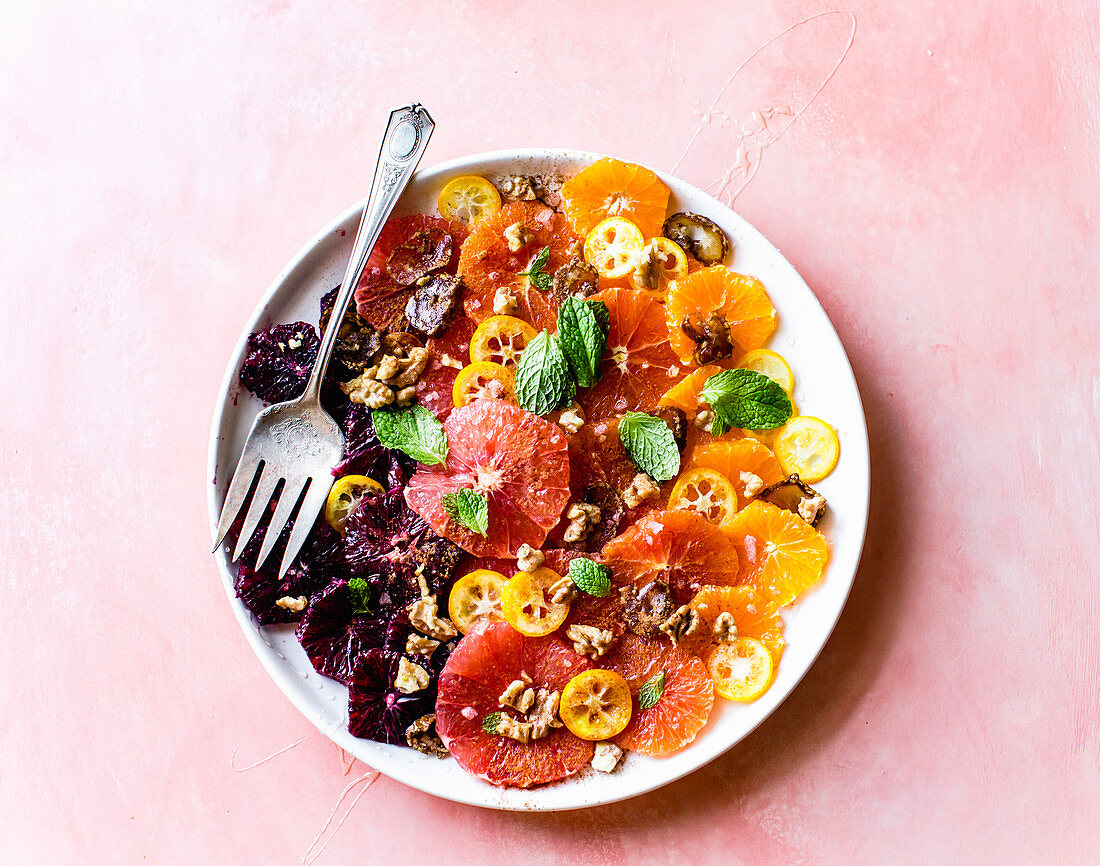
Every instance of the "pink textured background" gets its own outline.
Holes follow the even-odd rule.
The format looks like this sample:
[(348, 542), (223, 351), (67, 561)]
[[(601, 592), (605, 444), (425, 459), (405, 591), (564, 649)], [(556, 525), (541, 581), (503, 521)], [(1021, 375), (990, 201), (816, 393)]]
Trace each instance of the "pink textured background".
[[(336, 749), (306, 723), (267, 678), (238, 631), (208, 552), (206, 451), (210, 416), (226, 359), (259, 293), (306, 238), (365, 192), (381, 125), (389, 107), (418, 98), (439, 123), (426, 164), (477, 150), (528, 145), (586, 147), (670, 169), (698, 121), (696, 98), (707, 104), (737, 63), (788, 24), (826, 7), (811, 2), (730, 4), (696, 15), (675, 4), (643, 14), (624, 1), (587, 14), (588, 3), (449, 3), (405, 15), (395, 3), (7, 3), (0, 12), (0, 290), (4, 367), (0, 557), (0, 861), (9, 862), (299, 863), (347, 782)], [(851, 2), (859, 26), (853, 50), (813, 106), (772, 148), (735, 207), (779, 246), (819, 295), (847, 346), (865, 399), (874, 460), (870, 536), (850, 604), (819, 662), (783, 707), (743, 744), (695, 775), (638, 800), (577, 814), (523, 816), (453, 805), (379, 778), (316, 862), (454, 862), (595, 863), (1097, 862), (1100, 858), (1100, 692), (1097, 486), (1100, 384), (1100, 144), (1100, 14), (1092, 0)], [(838, 57), (849, 25), (838, 15), (748, 67), (734, 97), (763, 106), (813, 88)], [(706, 185), (733, 162), (732, 144), (711, 137), (680, 170), (687, 180)], [(300, 746), (249, 772), (232, 772), (230, 754), (243, 766), (308, 735)]]

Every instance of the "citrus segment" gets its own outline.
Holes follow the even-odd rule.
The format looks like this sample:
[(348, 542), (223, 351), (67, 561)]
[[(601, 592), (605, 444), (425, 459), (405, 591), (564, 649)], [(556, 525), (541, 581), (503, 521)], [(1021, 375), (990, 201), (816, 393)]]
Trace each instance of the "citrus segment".
[(660, 234), (668, 203), (670, 192), (655, 173), (644, 167), (604, 157), (564, 182), (561, 195), (566, 215), (575, 230), (584, 236), (603, 219), (614, 216), (625, 217), (637, 225), (647, 238)]
[(539, 637), (550, 634), (559, 628), (569, 614), (570, 602), (559, 603), (552, 600), (552, 587), (562, 579), (558, 573), (544, 567), (532, 573), (519, 571), (504, 586), (501, 606), (504, 619), (524, 636)]
[(632, 713), (632, 697), (629, 685), (621, 675), (609, 670), (591, 669), (575, 676), (566, 686), (561, 695), (559, 712), (563, 724), (577, 737), (587, 740), (606, 740), (620, 733), (629, 723)]
[(771, 683), (774, 667), (771, 655), (760, 641), (749, 637), (740, 637), (731, 643), (720, 644), (711, 651), (706, 660), (707, 669), (713, 681), (715, 692), (728, 699), (743, 702), (753, 701), (766, 691)]
[[(478, 323), (496, 314), (508, 313), (527, 322), (537, 330), (555, 330), (557, 305), (551, 291), (538, 289), (525, 274), (542, 248), (549, 247), (549, 256), (542, 272), (551, 276), (564, 264), (570, 261), (579, 238), (570, 231), (563, 216), (537, 202), (516, 202), (504, 206), (498, 213), (474, 224), (468, 237), (462, 245), (458, 268), (465, 281), (464, 306), (467, 314)], [(517, 251), (511, 251), (504, 233), (518, 223), (529, 233), (532, 240)], [(497, 299), (514, 300), (514, 309), (508, 309), (498, 306)]]
[(605, 354), (600, 369), (601, 377), (595, 386), (582, 393), (580, 401), (589, 422), (628, 411), (646, 411), (655, 407), (664, 393), (679, 379), (683, 372), (680, 362), (670, 349), (663, 306), (646, 292), (629, 289), (611, 289), (594, 294), (590, 300), (604, 302), (611, 316)]
[[(677, 751), (693, 741), (708, 719), (713, 707), (713, 684), (702, 661), (665, 639), (649, 641), (631, 633), (624, 633), (602, 662), (606, 668), (620, 674), (627, 682), (636, 699), (630, 723), (615, 740), (621, 747), (650, 756), (664, 756)], [(637, 701), (637, 695), (643, 684), (664, 673), (664, 683), (656, 703), (644, 710)]]
[(466, 223), (476, 222), (499, 211), (501, 206), (501, 198), (495, 186), (486, 179), (475, 175), (464, 175), (452, 179), (441, 189), (437, 201), (437, 205), (440, 215), (446, 219)]
[(505, 581), (504, 576), (498, 572), (486, 569), (477, 569), (465, 575), (457, 580), (451, 590), (448, 603), (448, 613), (451, 620), (461, 633), (465, 634), (475, 623), (484, 619), (496, 621), (503, 621), (501, 602)]
[(769, 377), (783, 388), (789, 395), (793, 392), (794, 386), (793, 372), (785, 359), (776, 352), (766, 349), (755, 349), (746, 353), (738, 360), (737, 367), (754, 371)]
[(756, 278), (736, 273), (722, 264), (698, 270), (674, 282), (670, 288), (667, 300), (667, 323), (669, 338), (674, 351), (684, 363), (691, 362), (698, 346), (683, 330), (684, 322), (700, 331), (713, 314), (724, 322), (734, 346), (734, 354), (762, 347), (775, 330), (777, 323), (776, 313), (762, 284)]
[(642, 586), (654, 580), (661, 580), (669, 586), (677, 604), (686, 604), (703, 585), (733, 585), (738, 582), (739, 556), (737, 545), (724, 531), (696, 513), (687, 511), (656, 511), (648, 514), (607, 545), (603, 552), (603, 559), (619, 580)]
[(478, 326), (470, 340), (469, 355), (472, 362), (487, 361), (511, 368), (516, 366), (525, 348), (537, 335), (535, 329), (521, 319), (511, 316), (500, 315), (487, 318)]
[(698, 513), (712, 523), (723, 527), (729, 524), (738, 508), (738, 493), (728, 478), (719, 472), (708, 468), (694, 468), (686, 471), (677, 480), (669, 496), (669, 508), (673, 510), (684, 510)]
[(643, 237), (637, 226), (628, 220), (618, 217), (610, 217), (597, 224), (586, 236), (584, 247), (585, 260), (595, 268), (601, 277), (616, 278), (627, 276), (634, 268), (636, 259), (641, 253), (643, 245)]
[(743, 508), (752, 497), (746, 495), (746, 490), (761, 489), (782, 480), (786, 475), (770, 450), (761, 443), (752, 439), (741, 439), (728, 441), (715, 442), (698, 447), (691, 453), (690, 466), (708, 468), (718, 472), (730, 480), (737, 492), (739, 508)]
[(474, 400), (488, 397), (504, 400), (510, 403), (516, 403), (513, 372), (499, 364), (486, 361), (478, 361), (465, 366), (458, 374), (452, 387), (452, 402), (457, 407), (464, 406)]
[(777, 664), (786, 645), (783, 636), (783, 623), (776, 604), (751, 585), (731, 586), (704, 586), (689, 604), (701, 617), (703, 627), (690, 637), (688, 647), (698, 655), (705, 657), (711, 648), (719, 642), (715, 632), (715, 623), (724, 614), (728, 614), (734, 622), (734, 635), (754, 638), (766, 646)]
[(824, 537), (799, 517), (786, 510), (757, 500), (752, 502), (736, 515), (729, 530), (740, 553), (741, 570), (739, 582), (752, 584), (782, 607), (789, 604), (820, 579), (828, 557), (827, 545)]
[(813, 483), (821, 480), (831, 473), (839, 459), (839, 441), (833, 428), (818, 418), (811, 416), (800, 416), (791, 419), (780, 431), (774, 441), (775, 452), (787, 475), (797, 473), (804, 482)]
[[(485, 398), (453, 410), (443, 424), (450, 452), (445, 465), (421, 466), (406, 486), (404, 497), (410, 508), (422, 516), (437, 534), (447, 537), (475, 556), (513, 557), (524, 542), (538, 549), (557, 522), (569, 498), (569, 463), (565, 436), (557, 426), (501, 400)], [(487, 538), (474, 533), (450, 517), (442, 502), (443, 494), (471, 488), (485, 496), (488, 504), (488, 527)]]
[(500, 697), (515, 679), (530, 678), (532, 687), (560, 691), (578, 674), (592, 666), (586, 658), (579, 656), (556, 637), (530, 638), (522, 636), (506, 623), (479, 623), (463, 637), (447, 661), (439, 677), (436, 705), (436, 731), (450, 752), (465, 770), (495, 785), (525, 787), (548, 783), (576, 773), (593, 757), (594, 745), (577, 737), (564, 727), (551, 729), (548, 735), (525, 744), (509, 737), (484, 731), (481, 723), (493, 713), (513, 713), (500, 705)]
[(453, 388), (454, 382), (468, 355), (471, 336), (474, 331), (474, 324), (464, 316), (455, 320), (440, 337), (428, 340), (426, 344), (429, 351), (428, 364), (417, 383), (417, 400), (443, 421), (453, 407)]

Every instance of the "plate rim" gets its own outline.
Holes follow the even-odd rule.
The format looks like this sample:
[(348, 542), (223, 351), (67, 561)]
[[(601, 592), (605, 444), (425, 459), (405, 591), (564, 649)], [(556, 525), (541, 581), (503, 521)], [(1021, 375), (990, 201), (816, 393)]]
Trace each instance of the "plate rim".
[[(859, 457), (861, 476), (867, 481), (862, 487), (858, 514), (850, 515), (858, 521), (858, 543), (851, 573), (844, 575), (843, 597), (828, 613), (828, 624), (819, 645), (783, 695), (756, 723), (709, 755), (670, 776), (648, 781), (642, 775), (639, 786), (627, 792), (589, 798), (573, 804), (512, 803), (441, 792), (420, 786), (382, 752), (368, 765), (407, 786), (449, 801), (503, 811), (541, 812), (570, 811), (618, 802), (646, 794), (693, 773), (730, 750), (763, 724), (790, 696), (817, 661), (831, 637), (848, 602), (865, 546), (870, 502), (870, 447), (862, 396), (848, 353), (828, 314), (808, 283), (772, 242), (736, 211), (705, 191), (671, 173), (637, 163), (651, 169), (675, 192), (675, 186), (686, 187), (717, 210), (727, 212), (791, 269), (820, 310), (825, 324), (835, 339), (854, 390), (854, 409), (858, 422), (860, 452), (848, 458)], [(230, 408), (237, 404), (231, 392), (245, 353), (248, 337), (284, 284), (340, 227), (359, 216), (366, 203), (365, 197), (334, 217), (310, 238), (280, 270), (257, 301), (233, 349), (217, 393), (208, 446), (207, 469), (207, 507), (212, 543), (216, 535), (220, 507), (217, 480), (219, 442)], [(318, 731), (342, 748), (351, 735), (341, 726), (324, 726), (299, 696), (288, 660), (262, 635), (261, 628), (233, 592), (233, 575), (220, 556), (214, 557), (231, 609), (253, 652), (287, 699)], [(608, 156), (597, 152), (567, 148), (531, 147), (492, 150), (456, 157), (417, 171), (413, 180), (424, 180), (489, 162), (552, 159), (589, 163)], [(487, 793), (500, 791), (486, 783)], [(515, 789), (536, 792), (540, 789)]]

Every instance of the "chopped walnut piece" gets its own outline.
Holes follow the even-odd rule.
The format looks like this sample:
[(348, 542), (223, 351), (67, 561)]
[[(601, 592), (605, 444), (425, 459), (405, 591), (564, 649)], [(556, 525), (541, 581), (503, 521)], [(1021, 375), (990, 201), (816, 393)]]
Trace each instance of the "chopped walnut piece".
[(430, 676), (427, 670), (420, 665), (412, 662), (403, 656), (399, 659), (398, 671), (394, 683), (397, 690), (405, 694), (411, 694), (424, 689), (430, 684)]
[(530, 710), (535, 700), (535, 690), (529, 687), (529, 681), (526, 682), (522, 679), (517, 679), (512, 681), (500, 696), (498, 702), (502, 706), (510, 707), (524, 714)]
[(573, 642), (573, 649), (577, 654), (596, 659), (604, 655), (610, 648), (614, 640), (614, 634), (609, 630), (600, 629), (595, 626), (574, 624), (568, 627), (565, 632), (566, 639)]
[(662, 254), (655, 238), (640, 251), (634, 255), (633, 264), (633, 269), (630, 274), (630, 279), (635, 288), (652, 291), (658, 289), (662, 263), (668, 254)]
[(548, 735), (551, 728), (562, 728), (562, 723), (558, 718), (560, 691), (552, 691), (541, 687), (537, 689), (535, 702), (528, 715), (532, 739), (540, 739)]
[(308, 598), (303, 595), (298, 597), (284, 596), (276, 600), (275, 604), (282, 609), (295, 612), (301, 612), (307, 606)]
[(638, 473), (627, 488), (623, 491), (622, 496), (624, 503), (629, 508), (635, 508), (645, 501), (658, 499), (660, 495), (660, 488), (651, 477), (644, 473)]
[(444, 352), (438, 362), (443, 366), (450, 367), (454, 369), (461, 370), (464, 366), (462, 362), (450, 356), (448, 353)]
[(695, 416), (694, 423), (696, 427), (708, 433), (712, 433), (713, 424), (715, 417), (713, 411), (706, 409), (700, 409)]
[(536, 195), (529, 178), (521, 175), (514, 175), (503, 178), (498, 185), (499, 191), (503, 199), (509, 201), (536, 200)]
[(736, 640), (738, 635), (736, 624), (733, 616), (728, 612), (722, 612), (714, 621), (712, 628), (714, 634), (720, 642), (732, 642)]
[(388, 334), (374, 359), (373, 366), (365, 368), (358, 377), (340, 385), (341, 390), (354, 402), (376, 409), (393, 404), (406, 405), (415, 397), (415, 386), (427, 365), (430, 355), (426, 348), (417, 345), (411, 334)]
[(408, 636), (406, 642), (406, 652), (413, 654), (422, 655), (430, 657), (440, 645), (440, 641), (429, 638), (423, 635), (414, 633)]
[(591, 766), (596, 770), (605, 773), (611, 773), (617, 768), (624, 754), (623, 750), (615, 744), (607, 742), (598, 742), (595, 747), (594, 755), (590, 762)]
[(571, 603), (575, 597), (577, 592), (576, 585), (570, 577), (564, 576), (549, 587), (550, 600), (555, 604), (564, 604)]
[(567, 433), (575, 433), (585, 424), (585, 416), (583, 410), (578, 403), (574, 402), (568, 407), (560, 411), (558, 423)]
[(825, 507), (826, 501), (820, 494), (810, 498), (803, 498), (798, 505), (798, 514), (808, 523), (812, 525), (816, 522), (821, 511)]
[(601, 522), (601, 512), (598, 506), (582, 502), (570, 504), (564, 516), (570, 521), (563, 535), (563, 542), (571, 544), (577, 542), (585, 538), (593, 527)]
[(532, 739), (532, 724), (528, 721), (520, 721), (508, 714), (502, 714), (501, 718), (495, 730), (496, 734), (514, 739), (521, 743), (526, 744)]
[(700, 619), (698, 613), (687, 605), (682, 605), (670, 617), (658, 626), (659, 631), (668, 635), (676, 643), (697, 631)]
[(445, 641), (457, 636), (458, 631), (449, 619), (439, 617), (436, 597), (432, 595), (426, 595), (408, 605), (407, 611), (410, 622), (419, 632), (441, 641)]
[(542, 566), (545, 561), (545, 556), (541, 551), (534, 548), (524, 542), (517, 550), (517, 568), (523, 572), (532, 573), (538, 570)]
[(494, 314), (499, 315), (508, 315), (514, 313), (518, 310), (518, 301), (515, 295), (509, 290), (507, 286), (500, 286), (494, 296), (493, 307)]
[(340, 384), (340, 388), (349, 398), (352, 402), (361, 404), (373, 409), (378, 409), (393, 403), (396, 396), (393, 390), (385, 384), (374, 379), (372, 374), (378, 368), (370, 368), (362, 374), (349, 382)]
[(756, 496), (765, 486), (763, 479), (753, 473), (741, 470), (739, 478), (743, 486), (743, 494), (746, 499)]
[(510, 252), (517, 252), (530, 243), (534, 237), (533, 233), (521, 222), (516, 222), (506, 228), (503, 232), (503, 237)]
[(448, 756), (449, 752), (436, 732), (435, 727), (435, 714), (431, 713), (420, 717), (407, 727), (405, 731), (406, 742), (412, 748), (423, 753), (441, 758)]

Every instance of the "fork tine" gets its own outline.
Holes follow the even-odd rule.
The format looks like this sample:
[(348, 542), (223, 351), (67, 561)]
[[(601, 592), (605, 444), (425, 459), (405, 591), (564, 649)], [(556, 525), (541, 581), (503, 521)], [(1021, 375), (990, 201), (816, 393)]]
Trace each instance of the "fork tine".
[(260, 458), (247, 447), (241, 457), (230, 483), (222, 508), (216, 535), (216, 539), (212, 552), (216, 551), (229, 531), (245, 500), (255, 480)]
[(292, 512), (301, 497), (304, 482), (300, 484), (292, 484), (289, 478), (283, 488), (277, 505), (270, 522), (256, 562), (258, 567), (265, 562), (269, 555), (284, 527), (289, 520)]
[(288, 542), (279, 570), (279, 579), (282, 580), (287, 570), (303, 545), (307, 536), (312, 528), (331, 488), (331, 483), (325, 483), (323, 476), (320, 480), (315, 476), (308, 479), (308, 487)]
[(262, 469), (254, 494), (232, 557), (234, 562), (238, 559), (256, 530), (258, 525), (268, 508), (273, 494), (277, 486), (282, 479), (265, 464)]

